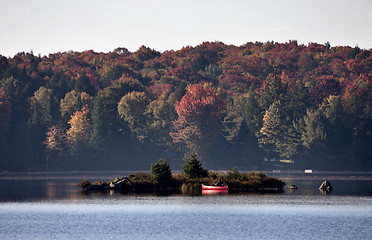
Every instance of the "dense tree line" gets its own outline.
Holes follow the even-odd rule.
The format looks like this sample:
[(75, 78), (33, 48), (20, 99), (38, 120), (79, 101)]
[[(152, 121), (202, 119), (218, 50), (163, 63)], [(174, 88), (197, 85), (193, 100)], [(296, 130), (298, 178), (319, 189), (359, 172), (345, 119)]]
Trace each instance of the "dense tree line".
[(293, 168), (310, 167), (320, 169), (372, 169), (372, 51), (345, 46), (331, 47), (329, 43), (300, 45), (294, 40), (287, 43), (250, 43), (240, 46), (227, 45), (220, 42), (206, 42), (195, 47), (185, 47), (178, 51), (166, 51), (162, 53), (143, 46), (133, 53), (124, 48), (118, 48), (108, 53), (98, 53), (93, 51), (56, 53), (41, 57), (31, 53), (20, 53), (9, 59), (0, 55), (0, 169), (11, 170), (80, 169), (147, 169), (148, 164), (165, 157), (173, 166), (180, 168), (183, 163), (183, 157), (191, 152), (197, 153), (203, 163), (210, 169), (240, 167), (248, 169), (265, 167), (261, 164), (264, 158), (294, 160)]

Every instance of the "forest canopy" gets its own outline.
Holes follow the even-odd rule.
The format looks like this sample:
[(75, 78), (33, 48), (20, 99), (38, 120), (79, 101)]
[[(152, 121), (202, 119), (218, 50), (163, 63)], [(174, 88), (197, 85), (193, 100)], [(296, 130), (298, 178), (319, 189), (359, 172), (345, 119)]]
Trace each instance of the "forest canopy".
[(265, 42), (247, 43), (241, 46), (227, 45), (221, 42), (205, 42), (195, 47), (185, 47), (180, 50), (159, 52), (143, 45), (135, 53), (119, 47), (108, 54), (91, 51), (77, 52), (72, 51), (41, 56), (23, 52), (8, 58), (0, 55), (0, 170), (69, 170), (108, 170), (112, 169), (133, 170), (147, 170), (149, 165), (161, 158), (167, 159), (172, 167), (180, 169), (189, 153), (195, 152), (208, 169), (216, 169), (237, 167), (249, 170), (269, 167), (266, 160), (277, 159), (278, 166), (297, 169), (310, 168), (325, 170), (372, 170), (372, 51), (354, 47), (312, 43), (300, 46), (295, 40), (284, 43)]

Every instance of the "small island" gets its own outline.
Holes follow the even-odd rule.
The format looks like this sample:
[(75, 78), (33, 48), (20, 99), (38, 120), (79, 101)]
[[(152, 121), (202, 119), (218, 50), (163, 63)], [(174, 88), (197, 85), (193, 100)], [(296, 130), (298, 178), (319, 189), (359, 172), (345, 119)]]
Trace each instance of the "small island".
[(88, 192), (93, 191), (119, 190), (123, 192), (141, 193), (158, 192), (167, 192), (187, 194), (199, 194), (202, 190), (202, 185), (207, 185), (211, 186), (217, 183), (228, 186), (228, 192), (281, 192), (285, 183), (278, 178), (267, 176), (261, 172), (256, 171), (247, 173), (241, 173), (235, 168), (229, 170), (225, 172), (221, 172), (209, 171), (203, 167), (197, 158), (196, 154), (190, 154), (189, 160), (185, 162), (181, 173), (172, 173), (169, 165), (166, 160), (161, 159), (157, 162), (151, 165), (151, 173), (143, 172), (138, 172), (130, 174), (126, 177), (117, 178), (108, 182), (100, 181), (92, 183), (88, 180), (84, 179), (80, 184), (84, 191)]

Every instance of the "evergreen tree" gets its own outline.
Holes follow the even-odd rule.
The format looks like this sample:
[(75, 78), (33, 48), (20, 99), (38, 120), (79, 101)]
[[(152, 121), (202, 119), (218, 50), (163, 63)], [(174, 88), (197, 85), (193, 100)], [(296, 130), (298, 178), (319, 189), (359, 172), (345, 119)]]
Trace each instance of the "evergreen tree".
[(287, 86), (282, 82), (281, 78), (277, 77), (278, 76), (269, 75), (266, 79), (262, 88), (260, 92), (260, 104), (263, 109), (268, 109), (273, 102), (276, 101), (282, 101), (285, 96), (287, 92)]
[(245, 102), (243, 110), (243, 116), (245, 123), (246, 121), (247, 126), (252, 133), (256, 136), (258, 136), (258, 133), (261, 127), (262, 121), (260, 111), (261, 113), (261, 110), (258, 99), (258, 96), (252, 87), (251, 87), (245, 100)]
[(300, 142), (298, 134), (292, 123), (282, 110), (282, 105), (280, 101), (275, 101), (269, 108), (266, 112), (263, 121), (263, 125), (260, 131), (259, 136), (259, 145), (269, 153), (276, 153), (285, 158), (290, 158), (295, 155), (296, 149)]
[(324, 151), (326, 147), (326, 141), (327, 137), (326, 128), (326, 120), (321, 111), (317, 110), (316, 111), (308, 109), (303, 119), (303, 126), (301, 129), (302, 138), (301, 136), (302, 143), (306, 148), (312, 151)]
[(154, 182), (158, 184), (162, 184), (169, 183), (172, 177), (172, 173), (171, 172), (170, 167), (166, 160), (160, 159), (159, 162), (155, 163), (151, 165), (151, 175), (153, 179)]
[(195, 153), (192, 153), (190, 156), (189, 160), (183, 165), (182, 172), (185, 177), (192, 179), (206, 177), (208, 176), (208, 170), (202, 167), (202, 164), (199, 162)]
[(234, 150), (238, 155), (237, 159), (238, 163), (236, 164), (242, 163), (240, 164), (248, 165), (251, 167), (254, 165), (258, 164), (262, 159), (262, 151), (259, 147), (258, 144), (258, 140), (254, 133), (249, 128), (244, 118), (240, 125), (240, 127), (238, 133), (236, 137), (233, 141), (234, 141), (235, 150)]
[(91, 115), (92, 128), (92, 132), (90, 140), (90, 144), (97, 150), (102, 149), (106, 149), (108, 146), (108, 138), (110, 135), (110, 125), (108, 124), (110, 116), (107, 114), (107, 110), (103, 98), (99, 93), (93, 100)]

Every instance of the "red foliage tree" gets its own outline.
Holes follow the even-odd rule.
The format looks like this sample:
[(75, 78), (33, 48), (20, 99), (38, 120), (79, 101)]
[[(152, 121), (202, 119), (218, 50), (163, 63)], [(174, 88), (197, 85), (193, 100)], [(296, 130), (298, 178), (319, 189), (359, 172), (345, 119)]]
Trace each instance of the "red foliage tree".
[(320, 104), (323, 100), (323, 99), (328, 97), (331, 95), (338, 95), (340, 90), (339, 84), (334, 77), (335, 76), (326, 75), (328, 76), (324, 75), (326, 76), (316, 77), (314, 87), (310, 89), (310, 97), (316, 105)]
[(187, 92), (180, 101), (176, 103), (175, 107), (179, 118), (173, 122), (175, 131), (171, 135), (173, 138), (174, 142), (185, 142), (188, 148), (197, 152), (202, 155), (211, 148), (211, 145), (215, 142), (219, 127), (220, 127), (220, 120), (222, 111), (224, 107), (224, 99), (221, 91), (220, 91), (209, 84), (206, 83), (202, 84), (194, 84), (187, 87)]

